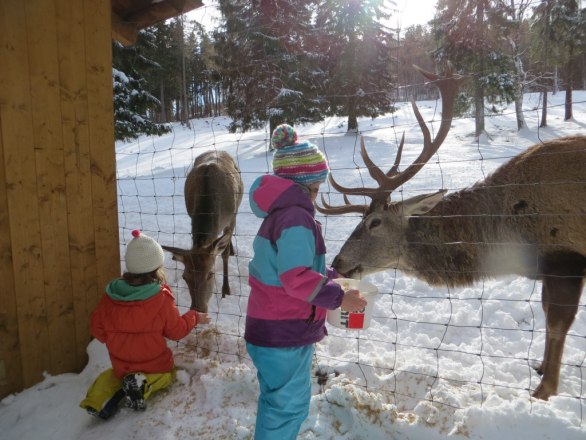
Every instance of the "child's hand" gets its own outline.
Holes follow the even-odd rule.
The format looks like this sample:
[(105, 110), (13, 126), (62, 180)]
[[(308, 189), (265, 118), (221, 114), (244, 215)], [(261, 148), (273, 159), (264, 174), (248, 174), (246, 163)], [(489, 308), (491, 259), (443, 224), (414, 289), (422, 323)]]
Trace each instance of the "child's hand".
[(352, 289), (345, 292), (341, 305), (341, 309), (350, 312), (355, 312), (361, 310), (366, 307), (367, 303), (366, 299), (362, 296), (358, 290)]
[(196, 311), (197, 320), (197, 324), (209, 324), (211, 321), (211, 319), (207, 313), (201, 313)]

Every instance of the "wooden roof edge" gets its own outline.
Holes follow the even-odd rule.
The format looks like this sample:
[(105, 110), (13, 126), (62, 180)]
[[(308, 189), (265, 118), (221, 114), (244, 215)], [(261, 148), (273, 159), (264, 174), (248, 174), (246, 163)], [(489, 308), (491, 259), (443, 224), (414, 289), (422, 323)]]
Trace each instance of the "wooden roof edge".
[(114, 12), (112, 12), (112, 38), (127, 46), (135, 43), (140, 30), (160, 22), (180, 15), (204, 5), (202, 0), (163, 0), (156, 3), (150, 3), (148, 7), (134, 12), (126, 17), (122, 17)]
[(135, 26), (123, 20), (120, 16), (113, 12), (112, 13), (112, 19), (111, 17), (112, 25), (112, 39), (117, 41), (121, 43), (126, 46), (133, 45), (136, 41), (139, 29)]

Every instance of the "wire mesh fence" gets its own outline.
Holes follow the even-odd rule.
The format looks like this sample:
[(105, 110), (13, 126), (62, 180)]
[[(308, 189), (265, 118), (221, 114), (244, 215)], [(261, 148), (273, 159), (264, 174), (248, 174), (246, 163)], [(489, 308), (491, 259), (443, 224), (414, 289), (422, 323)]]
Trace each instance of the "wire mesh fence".
[[(487, 403), (494, 394), (507, 399), (529, 398), (541, 380), (537, 372), (543, 355), (546, 325), (541, 302), (541, 282), (511, 275), (480, 281), (465, 287), (433, 287), (413, 276), (389, 267), (368, 277), (379, 289), (370, 328), (354, 332), (328, 327), (329, 336), (316, 349), (313, 373), (315, 389), (322, 391), (335, 384), (347, 384), (381, 396), (400, 410), (411, 410), (432, 421), (446, 411), (452, 416), (455, 410)], [(243, 338), (248, 294), (248, 264), (253, 255), (252, 243), (261, 222), (249, 208), (248, 189), (258, 175), (270, 173), (272, 157), (267, 129), (241, 134), (227, 134), (222, 118), (195, 122), (191, 131), (177, 127), (171, 136), (144, 139), (118, 147), (118, 191), (121, 256), (132, 229), (138, 228), (157, 239), (161, 244), (189, 248), (191, 244), (191, 223), (186, 211), (183, 190), (186, 174), (198, 155), (212, 149), (229, 151), (238, 162), (245, 188), (233, 239), (235, 255), (230, 258), (229, 278), (232, 294), (224, 299), (221, 294), (221, 258), (217, 260), (216, 291), (208, 306), (214, 323), (209, 329), (197, 328), (192, 336), (179, 343), (178, 350), (192, 350), (199, 355), (223, 361), (250, 363)], [(360, 136), (365, 138), (369, 152), (382, 169), (390, 169), (401, 132), (405, 132), (408, 139), (403, 160), (408, 163), (419, 154), (421, 138), (416, 121), (402, 113), (409, 111), (406, 107), (380, 122), (361, 121), (360, 134), (345, 134), (343, 122), (332, 118), (323, 123), (299, 127), (300, 135), (317, 143), (327, 156), (336, 179), (342, 183), (372, 186), (372, 180), (360, 156)], [(462, 130), (456, 130), (445, 143), (464, 145), (453, 149), (446, 145), (408, 184), (398, 190), (395, 199), (401, 199), (443, 188), (455, 192), (482, 180), (500, 165), (532, 144), (513, 130), (500, 130), (498, 142), (484, 142), (465, 137)], [(583, 413), (586, 405), (586, 301), (581, 297), (575, 322), (568, 333), (561, 369), (558, 397), (580, 427), (586, 424)], [(318, 213), (316, 217), (322, 224), (330, 263), (361, 218), (360, 214), (325, 216)], [(180, 308), (189, 308), (189, 292), (182, 278), (183, 267), (167, 254), (165, 267)], [(422, 112), (432, 129), (441, 119), (434, 101), (422, 105)], [(344, 203), (341, 196), (327, 183), (320, 188), (329, 204)], [(506, 112), (490, 117), (488, 125), (496, 131), (514, 115)], [(454, 121), (453, 125), (470, 123), (464, 118)], [(535, 110), (528, 110), (526, 116), (537, 116)]]

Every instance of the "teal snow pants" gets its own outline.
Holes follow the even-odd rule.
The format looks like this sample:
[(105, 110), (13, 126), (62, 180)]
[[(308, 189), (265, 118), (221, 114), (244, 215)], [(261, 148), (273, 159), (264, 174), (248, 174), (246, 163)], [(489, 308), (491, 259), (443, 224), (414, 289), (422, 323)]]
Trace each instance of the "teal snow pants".
[(257, 370), (260, 392), (258, 405), (254, 440), (292, 440), (296, 438), (302, 424), (308, 415), (311, 396), (311, 367), (314, 345), (281, 348), (263, 347), (247, 343), (247, 349)]

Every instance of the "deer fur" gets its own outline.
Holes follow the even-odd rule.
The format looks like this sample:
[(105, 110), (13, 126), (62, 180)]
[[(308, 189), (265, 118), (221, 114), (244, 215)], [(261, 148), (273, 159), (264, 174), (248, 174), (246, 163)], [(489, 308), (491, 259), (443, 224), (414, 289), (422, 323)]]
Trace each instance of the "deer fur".
[(470, 188), (445, 196), (440, 192), (429, 197), (421, 197), (394, 204), (387, 209), (397, 223), (392, 229), (400, 240), (408, 246), (408, 252), (400, 248), (376, 257), (391, 260), (394, 268), (398, 264), (406, 271), (417, 273), (418, 277), (433, 285), (465, 286), (488, 276), (512, 274), (536, 278), (540, 272), (536, 259), (555, 253), (563, 254), (570, 252), (586, 255), (586, 206), (576, 201), (586, 199), (586, 181), (583, 167), (586, 163), (586, 137), (570, 137), (547, 142), (534, 146), (502, 166), (486, 179)]
[(222, 254), (223, 268), (222, 298), (230, 294), (228, 275), (228, 260), (230, 255), (234, 255), (232, 237), (236, 222), (236, 215), (243, 196), (243, 184), (238, 166), (232, 157), (224, 151), (211, 151), (202, 154), (196, 158), (193, 166), (186, 178), (184, 193), (186, 208), (191, 221), (192, 248), (188, 249), (166, 246), (162, 247), (173, 254), (173, 259), (184, 264), (183, 278), (188, 286), (191, 298), (191, 309), (206, 313), (208, 309), (208, 304), (215, 288), (215, 260), (218, 255)]
[(513, 274), (542, 281), (542, 305), (546, 319), (546, 341), (543, 362), (537, 370), (542, 379), (532, 396), (545, 400), (557, 393), (561, 363), (566, 335), (575, 318), (586, 277), (586, 136), (560, 138), (537, 144), (505, 163), (483, 181), (469, 188), (447, 195), (445, 190), (417, 196), (401, 201), (391, 202), (390, 193), (414, 175), (441, 145), (451, 122), (451, 107), (457, 89), (456, 76), (441, 77), (425, 72), (426, 77), (435, 81), (442, 95), (442, 116), (442, 138), (433, 140), (415, 105), (414, 110), (424, 135), (424, 153), (404, 173), (397, 170), (403, 144), (401, 140), (394, 167), (385, 174), (371, 162), (362, 143), (362, 155), (372, 177), (379, 182), (379, 188), (344, 188), (330, 178), (331, 185), (345, 194), (370, 196), (373, 200), (369, 205), (351, 205), (346, 197), (346, 206), (330, 207), (321, 199), (326, 208), (316, 207), (319, 211), (328, 214), (363, 212), (363, 219), (343, 245), (332, 266), (343, 276), (357, 278), (392, 267), (437, 286), (468, 286), (481, 279)]

